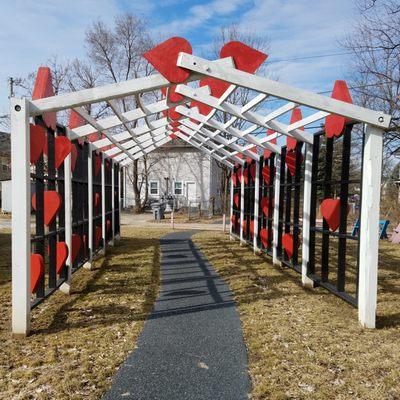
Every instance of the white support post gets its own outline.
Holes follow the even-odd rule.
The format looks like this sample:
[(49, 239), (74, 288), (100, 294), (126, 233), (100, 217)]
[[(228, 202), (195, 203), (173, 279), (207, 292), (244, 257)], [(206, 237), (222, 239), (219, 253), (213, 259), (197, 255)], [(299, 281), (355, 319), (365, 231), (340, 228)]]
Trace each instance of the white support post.
[(91, 143), (89, 143), (88, 156), (88, 234), (89, 260), (88, 262), (91, 266), (93, 261), (94, 247), (94, 237), (93, 233), (94, 229), (93, 222), (93, 216), (94, 212), (93, 207), (93, 153), (93, 147)]
[(241, 188), (240, 207), (240, 243), (241, 245), (245, 243), (244, 239), (243, 238), (243, 231), (244, 211), (244, 175), (243, 177), (244, 170), (244, 166), (242, 166), (241, 171), (242, 176), (241, 177)]
[(30, 189), (30, 139), (29, 116), (29, 101), (25, 99), (11, 98), (11, 144), (12, 166), (12, 332), (17, 335), (25, 336), (29, 334), (30, 328), (30, 256), (31, 252), (30, 233), (31, 194)]
[(222, 222), (223, 228), (223, 233), (227, 232), (226, 231), (226, 215), (224, 212), (223, 217), (223, 224)]
[(255, 184), (254, 205), (254, 226), (253, 247), (254, 253), (260, 252), (259, 251), (257, 240), (259, 231), (259, 195), (260, 189), (259, 191), (260, 175), (260, 161), (256, 161), (255, 163), (256, 167), (255, 176)]
[(102, 229), (103, 251), (104, 256), (106, 253), (106, 223), (105, 196), (105, 157), (103, 152), (101, 155), (101, 194), (102, 216)]
[(377, 300), (378, 262), (379, 236), (380, 200), (380, 191), (382, 162), (383, 130), (370, 125), (366, 125), (365, 134), (365, 141), (363, 159), (362, 184), (362, 197), (359, 241), (360, 239), (359, 262), (358, 312), (360, 324), (367, 328), (375, 328)]
[(306, 144), (305, 165), (304, 182), (303, 203), (302, 244), (302, 283), (304, 287), (308, 287), (310, 288), (314, 287), (314, 281), (307, 276), (307, 267), (309, 260), (309, 251), (310, 225), (311, 203), (312, 172), (313, 148), (311, 144)]
[(71, 157), (71, 153), (64, 159), (64, 193), (65, 197), (64, 201), (65, 223), (65, 241), (68, 248), (68, 255), (66, 260), (67, 276), (65, 281), (60, 287), (60, 291), (66, 294), (70, 294), (71, 290), (72, 274), (72, 211), (72, 186)]
[(127, 170), (128, 167), (123, 167), (123, 193), (122, 208), (125, 209), (126, 209), (127, 205), (126, 204), (126, 192)]
[[(233, 236), (232, 236), (234, 228), (234, 226), (232, 222), (233, 216), (233, 205), (234, 187), (232, 178), (231, 176), (230, 194), (230, 227), (229, 231), (230, 235), (230, 240), (233, 240)], [(235, 173), (234, 172), (234, 170), (232, 170), (231, 174)]]
[(114, 245), (115, 235), (115, 186), (114, 167), (114, 163), (112, 159), (111, 162), (111, 172), (112, 194), (111, 198), (112, 216), (112, 237), (111, 244)]
[(279, 265), (281, 264), (278, 259), (278, 250), (277, 252), (279, 229), (279, 213), (280, 191), (280, 175), (281, 161), (280, 157), (275, 157), (275, 168), (274, 197), (274, 201), (273, 224), (273, 265)]

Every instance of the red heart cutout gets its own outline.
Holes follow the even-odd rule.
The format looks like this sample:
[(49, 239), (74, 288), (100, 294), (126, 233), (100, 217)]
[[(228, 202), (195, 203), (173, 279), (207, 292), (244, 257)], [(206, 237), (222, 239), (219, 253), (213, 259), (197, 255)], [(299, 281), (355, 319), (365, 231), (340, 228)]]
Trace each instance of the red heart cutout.
[(190, 75), (190, 71), (177, 66), (177, 60), (180, 52), (192, 54), (192, 47), (188, 41), (179, 37), (172, 37), (143, 54), (143, 57), (151, 64), (155, 67), (155, 69), (169, 81), (175, 83), (180, 83), (186, 81)]
[(97, 210), (97, 206), (98, 208), (100, 204), (100, 195), (99, 193), (95, 193), (94, 201), (94, 205)]
[[(246, 162), (249, 164), (251, 164), (253, 160), (250, 156), (247, 156), (246, 158)], [(248, 150), (252, 152), (254, 153), (257, 153), (257, 148), (258, 147), (254, 146), (250, 149)]]
[[(263, 154), (264, 158), (269, 158), (273, 153), (272, 151), (265, 149)], [(274, 134), (275, 134), (275, 131), (268, 129), (267, 132), (267, 136)], [(270, 141), (268, 143), (277, 144), (277, 139), (275, 138)]]
[(83, 246), (83, 247), (85, 258), (87, 254), (87, 235), (85, 235), (87, 234), (83, 235), (83, 240), (82, 238)]
[[(300, 108), (296, 107), (292, 111), (290, 122), (290, 124), (292, 124), (299, 121), (303, 119), (302, 114)], [(296, 139), (291, 137), (287, 137), (286, 139), (287, 147), (288, 150), (295, 150), (298, 143)], [(304, 126), (299, 129), (304, 131)]]
[(243, 171), (242, 176), (244, 180), (244, 184), (247, 185), (248, 185), (249, 179), (248, 180), (249, 176), (249, 167), (245, 167)]
[(245, 219), (243, 219), (242, 224), (242, 229), (244, 233), (246, 233), (247, 225), (247, 220)]
[(39, 159), (45, 148), (47, 144), (47, 138), (46, 133), (44, 128), (38, 125), (30, 124), (30, 163), (35, 164)]
[(109, 219), (107, 219), (106, 224), (106, 228), (107, 232), (109, 232), (111, 228), (111, 220)]
[(37, 291), (39, 283), (44, 274), (45, 270), (44, 269), (44, 262), (43, 257), (39, 254), (31, 254), (30, 257), (30, 287), (31, 293), (35, 293)]
[(95, 154), (94, 161), (94, 170), (95, 178), (98, 175), (101, 169), (101, 157), (99, 155)]
[(256, 166), (255, 164), (251, 164), (249, 168), (250, 170), (250, 174), (251, 176), (253, 181), (255, 181), (256, 170)]
[(64, 136), (60, 136), (55, 138), (54, 146), (55, 146), (54, 150), (55, 154), (55, 166), (57, 170), (61, 165), (66, 157), (71, 153), (72, 144), (70, 140), (66, 137)]
[(200, 101), (194, 100), (190, 102), (190, 108), (194, 108), (197, 107), (199, 111), (199, 113), (205, 116), (207, 116), (213, 109), (212, 107), (202, 103)]
[(220, 52), (220, 58), (232, 57), (234, 61), (236, 68), (242, 71), (250, 73), (254, 73), (265, 60), (268, 56), (265, 54), (238, 41), (232, 41), (225, 44), (222, 48)]
[[(39, 67), (36, 77), (33, 91), (32, 96), (32, 100), (36, 100), (49, 97), (54, 96), (54, 91), (52, 83), (52, 77), (50, 68), (46, 67)], [(57, 119), (55, 112), (48, 112), (43, 114), (43, 121), (45, 122), (46, 126), (54, 130), (56, 129), (56, 125)]]
[(249, 230), (250, 228), (250, 233), (251, 237), (254, 237), (254, 220), (251, 220), (250, 222), (250, 226)]
[(80, 235), (78, 234), (72, 234), (71, 241), (72, 247), (72, 251), (71, 256), (72, 260), (70, 261), (74, 262), (79, 252), (81, 245), (82, 241)]
[[(285, 233), (282, 237), (282, 246), (284, 249), (289, 259), (290, 259), (293, 257), (294, 247), (294, 239), (293, 235), (289, 233)], [(298, 241), (297, 245), (299, 246), (300, 244)]]
[[(178, 93), (176, 93), (176, 85), (172, 85), (169, 87), (168, 94), (168, 100), (173, 103), (177, 103), (183, 100), (184, 98), (184, 96)], [(164, 96), (167, 97), (167, 88), (165, 87), (160, 89), (162, 90), (161, 91)]]
[[(342, 116), (336, 115), (327, 115), (325, 122), (325, 132), (327, 137), (331, 138), (335, 136), (340, 137), (344, 131), (345, 125), (349, 120)], [(352, 99), (346, 82), (342, 80), (337, 80), (335, 82), (331, 97), (335, 99), (342, 101), (353, 104)]]
[[(78, 127), (82, 126), (86, 124), (86, 122), (83, 117), (75, 111), (73, 110), (71, 110), (70, 114), (69, 121), (68, 125), (70, 129), (74, 129)], [(84, 142), (84, 138), (79, 138), (78, 141), (81, 144), (85, 143)]]
[(271, 185), (271, 168), (273, 168), (273, 173), (275, 170), (275, 168), (273, 167), (268, 166), (264, 166), (262, 170), (262, 175), (264, 180), (267, 185)]
[(67, 244), (64, 242), (58, 242), (56, 246), (56, 270), (57, 274), (60, 274), (64, 266), (67, 259), (69, 253)]
[(265, 217), (268, 217), (269, 211), (269, 199), (266, 197), (262, 197), (260, 202), (260, 206)]
[(236, 173), (239, 181), (241, 184), (243, 175), (242, 172), (242, 167), (240, 167), (238, 168)]
[(71, 171), (73, 172), (75, 170), (77, 159), (78, 154), (77, 152), (76, 145), (74, 144), (72, 144), (71, 149)]
[[(62, 200), (61, 196), (58, 192), (54, 191), (44, 191), (44, 222), (46, 226), (49, 226), (54, 220), (62, 204)], [(36, 194), (33, 194), (32, 199), (32, 206), (36, 211)]]
[(233, 199), (234, 203), (238, 209), (239, 207), (239, 199), (240, 197), (238, 193), (234, 194)]
[(210, 88), (211, 95), (214, 97), (219, 98), (224, 94), (229, 87), (230, 85), (229, 83), (215, 78), (209, 77), (205, 77), (207, 78), (203, 78), (200, 82), (200, 87), (207, 86)]
[(234, 188), (235, 187), (237, 186), (237, 177), (236, 173), (232, 173), (231, 177)]
[[(329, 226), (332, 231), (336, 231), (340, 224), (340, 207), (341, 199), (336, 199), (328, 198), (323, 200), (320, 206), (320, 210), (323, 217)], [(347, 212), (349, 212), (349, 208), (348, 206)]]
[(263, 247), (266, 248), (268, 247), (269, 236), (268, 231), (266, 228), (262, 228), (260, 231), (260, 236), (261, 242)]
[(231, 217), (231, 225), (235, 226), (236, 224), (236, 217), (237, 216), (233, 215)]
[(102, 228), (98, 226), (96, 226), (95, 229), (95, 247), (97, 248), (99, 245), (100, 241), (102, 238)]
[[(291, 175), (294, 176), (296, 171), (296, 151), (291, 150), (286, 153), (286, 164)], [(303, 160), (303, 157), (300, 153), (300, 162), (304, 161)]]

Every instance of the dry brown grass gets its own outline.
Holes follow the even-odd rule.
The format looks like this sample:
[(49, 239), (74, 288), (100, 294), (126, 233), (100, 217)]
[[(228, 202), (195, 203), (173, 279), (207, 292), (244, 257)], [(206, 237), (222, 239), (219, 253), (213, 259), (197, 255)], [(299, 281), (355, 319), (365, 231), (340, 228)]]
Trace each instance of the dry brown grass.
[(108, 254), (113, 257), (108, 257), (102, 267), (95, 267), (92, 271), (80, 270), (73, 277), (73, 292), (69, 297), (58, 292), (34, 310), (32, 321), (32, 335), (25, 339), (14, 339), (10, 333), (11, 298), (10, 293), (10, 234), (0, 234), (0, 331), (0, 399), (98, 399), (110, 385), (113, 374), (126, 357), (135, 347), (135, 343), (157, 294), (159, 278), (159, 238), (168, 230), (124, 229), (123, 238)]
[(357, 321), (357, 310), (322, 288), (306, 290), (301, 287), (299, 274), (291, 270), (272, 266), (268, 257), (254, 255), (249, 247), (240, 247), (237, 241), (230, 242), (228, 236), (218, 232), (203, 232), (194, 236), (194, 240), (224, 279), (228, 282), (235, 295), (249, 353), (249, 367), (253, 385), (253, 399), (400, 399), (400, 247), (386, 242), (381, 242), (378, 303), (378, 330), (361, 329)]

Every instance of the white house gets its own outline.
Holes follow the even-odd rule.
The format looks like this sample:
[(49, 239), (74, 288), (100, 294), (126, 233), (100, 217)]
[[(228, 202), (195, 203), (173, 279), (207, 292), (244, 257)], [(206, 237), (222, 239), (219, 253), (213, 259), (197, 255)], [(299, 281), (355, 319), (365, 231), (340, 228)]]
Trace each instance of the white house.
[[(178, 207), (187, 205), (196, 206), (201, 203), (202, 208), (208, 208), (208, 204), (214, 197), (217, 207), (220, 199), (220, 169), (214, 159), (211, 158), (192, 146), (178, 139), (175, 139), (149, 154), (147, 164), (149, 168), (148, 177), (148, 187), (149, 201), (157, 201), (168, 195), (174, 195)], [(126, 202), (125, 206), (130, 207), (134, 205), (134, 196), (131, 178), (132, 167), (128, 167), (130, 168), (125, 177)], [(144, 189), (142, 189), (141, 194), (142, 200), (144, 196)]]

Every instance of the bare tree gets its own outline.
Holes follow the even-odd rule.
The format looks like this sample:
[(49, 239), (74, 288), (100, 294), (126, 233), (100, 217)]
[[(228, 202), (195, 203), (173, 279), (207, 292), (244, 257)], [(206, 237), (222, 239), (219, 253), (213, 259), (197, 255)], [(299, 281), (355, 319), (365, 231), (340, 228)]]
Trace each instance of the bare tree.
[[(116, 17), (113, 27), (108, 27), (103, 21), (99, 20), (93, 23), (86, 33), (85, 43), (89, 60), (96, 69), (101, 83), (118, 82), (149, 75), (154, 71), (151, 66), (141, 55), (154, 46), (146, 27), (145, 22), (128, 13)], [(141, 180), (141, 175), (148, 173), (147, 161), (144, 157), (141, 164), (138, 159), (132, 163), (132, 169), (129, 173), (134, 194), (135, 204), (134, 212), (139, 212), (143, 211), (147, 198), (148, 187), (146, 178)], [(155, 96), (151, 92), (141, 98), (134, 96), (120, 100), (118, 104), (123, 112), (139, 107), (139, 101), (145, 101)], [(130, 124), (131, 129), (137, 126), (137, 121)], [(109, 109), (106, 104), (103, 113)], [(142, 189), (145, 194), (141, 197)]]

